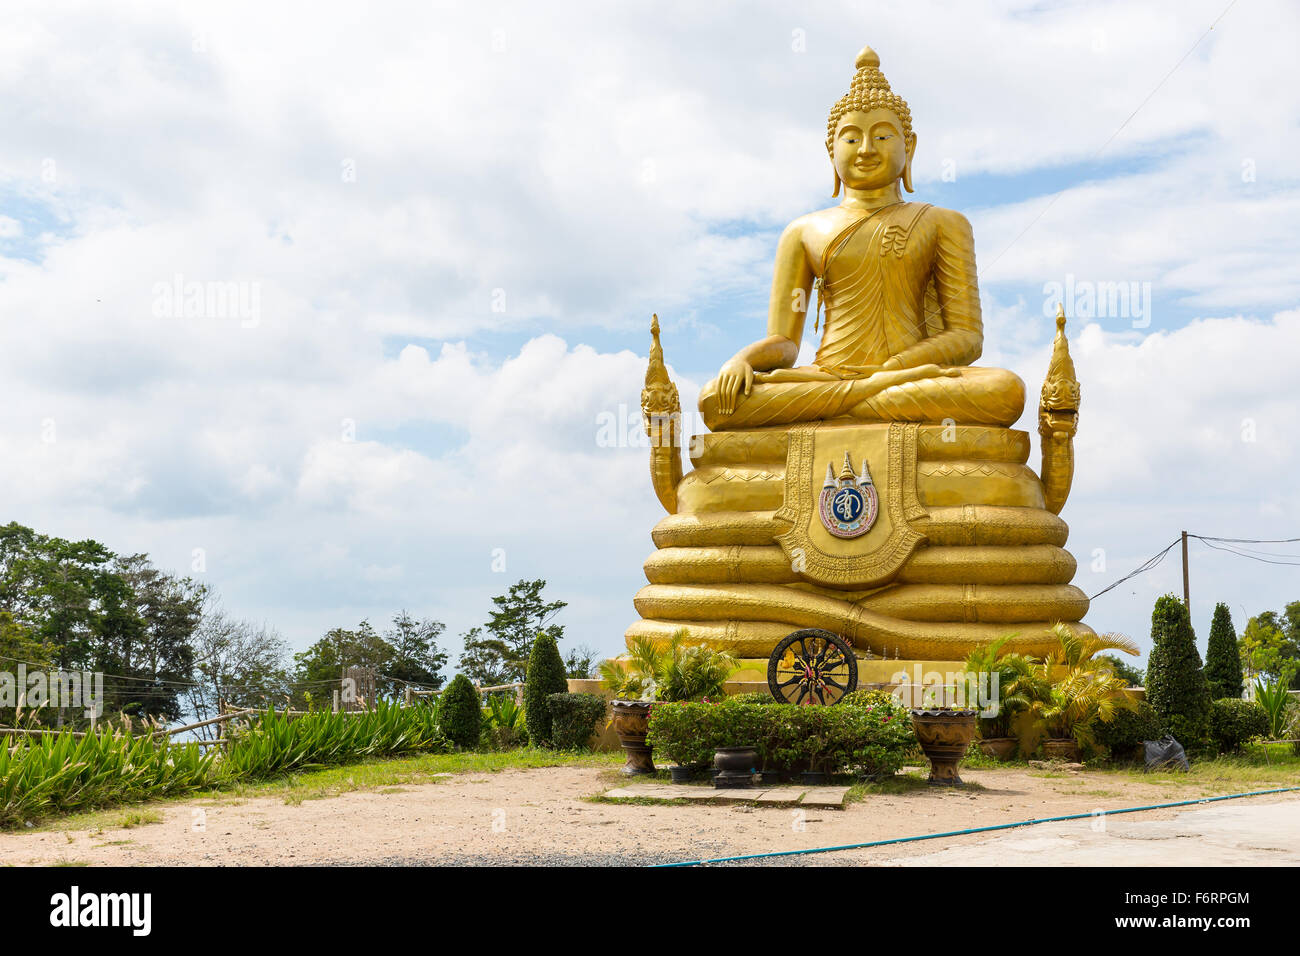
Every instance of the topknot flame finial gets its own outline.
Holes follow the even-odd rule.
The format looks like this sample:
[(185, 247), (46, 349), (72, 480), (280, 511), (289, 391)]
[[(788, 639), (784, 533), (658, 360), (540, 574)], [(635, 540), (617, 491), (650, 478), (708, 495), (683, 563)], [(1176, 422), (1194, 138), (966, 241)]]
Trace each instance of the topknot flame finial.
[(877, 53), (869, 46), (865, 46), (859, 53), (855, 61), (855, 69), (879, 69), (880, 63), (880, 59)]

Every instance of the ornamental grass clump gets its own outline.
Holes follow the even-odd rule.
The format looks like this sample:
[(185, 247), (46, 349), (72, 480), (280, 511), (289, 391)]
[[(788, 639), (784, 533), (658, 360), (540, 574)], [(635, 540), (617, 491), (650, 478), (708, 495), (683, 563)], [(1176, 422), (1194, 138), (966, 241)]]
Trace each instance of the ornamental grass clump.
[(296, 771), (351, 762), (362, 759), (420, 752), (442, 752), (449, 749), (447, 738), (439, 727), (437, 710), (421, 706), (404, 708), (395, 703), (379, 701), (373, 710), (350, 713), (321, 711), (295, 717), (271, 709), (255, 717), (248, 730), (235, 740), (222, 762), (222, 770), (237, 778), (259, 779)]
[(78, 738), (68, 733), (0, 742), (0, 827), (12, 827), (47, 814), (80, 811), (158, 796), (184, 794), (212, 786), (219, 778), (215, 752), (206, 753), (196, 744), (175, 745), (160, 737), (100, 734), (91, 734)]

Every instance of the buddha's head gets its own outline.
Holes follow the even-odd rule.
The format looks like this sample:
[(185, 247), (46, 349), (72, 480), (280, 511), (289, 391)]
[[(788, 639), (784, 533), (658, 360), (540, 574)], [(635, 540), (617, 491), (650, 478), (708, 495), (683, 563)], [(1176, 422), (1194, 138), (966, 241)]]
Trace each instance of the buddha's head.
[(879, 189), (901, 180), (906, 191), (912, 192), (911, 163), (916, 144), (916, 137), (911, 126), (911, 114), (906, 102), (891, 90), (888, 82), (879, 69), (879, 56), (867, 46), (858, 55), (855, 65), (857, 70), (849, 90), (830, 111), (826, 144), (836, 175), (833, 195), (838, 195), (841, 184), (858, 189)]

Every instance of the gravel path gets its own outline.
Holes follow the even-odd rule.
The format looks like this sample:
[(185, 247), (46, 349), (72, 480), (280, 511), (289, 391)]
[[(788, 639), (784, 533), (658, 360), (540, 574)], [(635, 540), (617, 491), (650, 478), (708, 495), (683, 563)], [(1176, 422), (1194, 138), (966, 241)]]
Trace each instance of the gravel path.
[[(1088, 773), (1049, 775), (1030, 770), (963, 771), (963, 777), (983, 788), (958, 791), (926, 788), (893, 795), (874, 795), (843, 810), (762, 807), (600, 803), (585, 799), (620, 783), (610, 771), (583, 766), (459, 774), (436, 782), (289, 802), (282, 797), (183, 801), (146, 808), (161, 815), (161, 822), (96, 832), (51, 830), (0, 834), (0, 865), (71, 863), (131, 865), (437, 865), (632, 866), (860, 842), (1034, 818), (1199, 797), (1194, 788)], [(1038, 845), (1044, 862), (1072, 861), (1071, 853), (1106, 854), (1104, 843), (1075, 833), (1048, 843), (1024, 843), (1043, 836), (1046, 825), (990, 839), (989, 834), (867, 850), (774, 859), (768, 865), (904, 864), (926, 860), (941, 862), (1029, 862)], [(1253, 831), (1232, 850), (1197, 838), (1196, 827), (1209, 818), (1157, 811), (1125, 818), (1122, 829), (1173, 820), (1174, 834), (1192, 838), (1147, 841), (1147, 862), (1212, 863), (1230, 856), (1237, 862), (1270, 864), (1293, 860)], [(1241, 821), (1264, 812), (1250, 809), (1278, 803), (1277, 839), (1300, 845), (1295, 821), (1300, 821), (1300, 800), (1265, 796), (1232, 803)], [(1018, 841), (1014, 857), (1004, 854), (1005, 841)], [(1160, 846), (1179, 859), (1162, 859)], [(1088, 820), (1074, 829), (1088, 832)]]

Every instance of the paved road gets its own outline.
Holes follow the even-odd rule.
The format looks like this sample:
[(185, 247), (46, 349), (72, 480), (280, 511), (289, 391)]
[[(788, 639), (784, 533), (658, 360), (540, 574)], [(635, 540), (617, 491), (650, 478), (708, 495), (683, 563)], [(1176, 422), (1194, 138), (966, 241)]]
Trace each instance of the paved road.
[(1263, 802), (1271, 798), (1248, 798), (1179, 811), (1171, 818), (1161, 819), (1138, 813), (1087, 821), (1046, 824), (1009, 831), (966, 845), (944, 846), (944, 840), (911, 845), (910, 852), (856, 851), (824, 855), (821, 862), (862, 863), (908, 866), (995, 865), (1010, 866), (1294, 866), (1300, 864), (1300, 798)]

